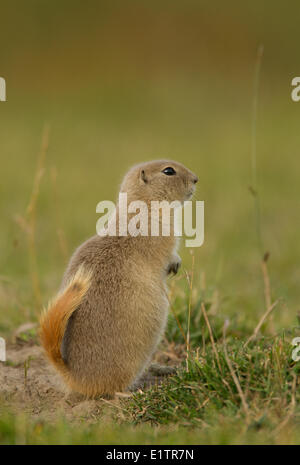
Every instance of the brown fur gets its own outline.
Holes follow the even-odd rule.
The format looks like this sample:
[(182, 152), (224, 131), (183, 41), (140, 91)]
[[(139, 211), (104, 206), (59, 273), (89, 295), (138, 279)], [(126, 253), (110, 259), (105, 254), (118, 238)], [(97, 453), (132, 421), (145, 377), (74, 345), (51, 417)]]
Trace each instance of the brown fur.
[[(49, 308), (41, 320), (41, 337), (42, 343), (51, 361), (64, 377), (70, 388), (87, 396), (108, 395), (123, 391), (134, 383), (149, 364), (152, 356), (163, 334), (167, 318), (168, 305), (166, 279), (168, 272), (177, 270), (180, 259), (177, 255), (178, 240), (175, 236), (165, 237), (138, 236), (134, 237), (129, 236), (94, 236), (77, 249), (71, 259), (63, 280), (61, 294)], [(160, 160), (136, 166), (131, 169), (122, 183), (121, 192), (127, 192), (128, 203), (134, 200), (142, 200), (148, 203), (152, 200), (184, 201), (192, 195), (197, 177), (178, 162)], [(166, 166), (172, 166), (176, 171), (176, 176), (167, 176), (161, 172)]]

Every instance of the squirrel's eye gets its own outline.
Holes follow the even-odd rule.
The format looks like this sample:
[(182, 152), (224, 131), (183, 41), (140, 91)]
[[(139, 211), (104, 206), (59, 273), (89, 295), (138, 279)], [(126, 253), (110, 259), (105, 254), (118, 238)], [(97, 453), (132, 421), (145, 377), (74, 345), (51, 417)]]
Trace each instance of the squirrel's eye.
[(176, 172), (172, 167), (169, 167), (165, 168), (162, 172), (166, 175), (171, 176), (176, 174)]

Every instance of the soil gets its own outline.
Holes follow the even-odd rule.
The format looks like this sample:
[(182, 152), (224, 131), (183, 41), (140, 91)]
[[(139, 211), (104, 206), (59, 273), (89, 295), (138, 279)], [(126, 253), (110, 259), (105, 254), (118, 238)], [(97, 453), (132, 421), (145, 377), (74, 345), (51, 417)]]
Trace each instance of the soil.
[[(0, 362), (0, 412), (2, 405), (6, 410), (7, 406), (11, 412), (16, 413), (25, 412), (31, 416), (49, 421), (54, 420), (60, 414), (70, 420), (84, 418), (91, 421), (100, 415), (102, 410), (109, 404), (118, 403), (120, 398), (109, 401), (101, 399), (86, 399), (81, 396), (67, 392), (65, 387), (60, 377), (46, 359), (43, 349), (37, 342), (36, 337), (25, 337), (21, 330), (17, 330), (11, 342), (7, 344), (6, 357), (6, 362)], [(162, 349), (157, 352), (154, 358), (155, 362), (165, 365), (175, 366), (181, 363), (182, 347), (170, 345), (165, 342)], [(151, 385), (163, 382), (166, 377), (156, 376), (148, 371), (140, 381), (136, 389), (146, 389)], [(25, 332), (28, 328), (32, 330), (33, 325), (23, 325)], [(130, 392), (123, 396), (130, 396)]]

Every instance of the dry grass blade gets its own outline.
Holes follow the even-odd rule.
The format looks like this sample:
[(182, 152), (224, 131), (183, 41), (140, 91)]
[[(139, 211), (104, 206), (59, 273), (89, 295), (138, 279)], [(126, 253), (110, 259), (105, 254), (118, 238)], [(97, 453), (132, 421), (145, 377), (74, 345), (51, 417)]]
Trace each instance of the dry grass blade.
[(248, 421), (249, 418), (249, 410), (248, 405), (246, 401), (246, 399), (234, 370), (230, 359), (228, 355), (227, 347), (226, 342), (226, 330), (228, 326), (228, 320), (226, 320), (224, 324), (223, 331), (223, 339), (224, 353), (225, 359), (231, 374), (233, 380), (235, 384), (239, 394), (242, 404), (243, 409), (247, 418)]
[[(269, 254), (270, 253), (266, 252), (261, 263), (261, 267), (263, 276), (264, 288), (265, 302), (266, 310), (268, 310), (271, 306), (272, 305), (271, 292), (270, 280), (268, 271), (267, 262), (269, 258)], [(274, 335), (275, 332), (273, 320), (273, 315), (271, 315), (270, 320), (270, 325), (271, 331)]]
[(260, 78), (260, 74), (263, 55), (264, 49), (263, 45), (260, 45), (257, 51), (254, 80), (253, 97), (253, 114), (252, 118), (251, 151), (252, 179), (252, 184), (249, 189), (254, 199), (256, 219), (256, 230), (258, 243), (258, 247), (261, 253), (263, 249), (262, 242), (261, 228), (260, 211), (260, 201), (258, 193), (257, 184), (257, 122), (258, 102), (258, 98)]
[(220, 373), (222, 373), (222, 371), (218, 353), (216, 348), (214, 340), (212, 331), (208, 317), (206, 312), (204, 303), (202, 301), (201, 307), (202, 311), (206, 324), (208, 328), (209, 333), (212, 346), (217, 362)]
[(186, 370), (188, 373), (189, 369), (188, 363), (190, 354), (190, 322), (191, 316), (192, 296), (193, 284), (194, 274), (194, 270), (195, 258), (193, 254), (192, 257), (192, 266), (191, 277), (189, 277), (189, 275), (185, 269), (186, 278), (189, 286), (189, 293), (188, 312), (187, 333), (187, 335), (185, 339), (184, 337), (186, 344)]
[(40, 187), (41, 180), (44, 173), (45, 160), (49, 142), (49, 126), (46, 124), (43, 131), (41, 148), (39, 156), (32, 192), (29, 204), (26, 211), (27, 217), (27, 223), (29, 228), (28, 235), (28, 242), (30, 266), (30, 271), (33, 289), (37, 310), (39, 310), (41, 303), (41, 296), (37, 263), (36, 244), (36, 210)]
[(49, 144), (49, 136), (50, 130), (49, 125), (46, 124), (43, 130), (41, 147), (39, 155), (38, 160), (37, 168), (34, 181), (33, 188), (29, 204), (27, 208), (27, 214), (30, 219), (35, 218), (34, 213), (35, 213), (37, 201), (39, 193), (41, 179), (44, 173), (45, 159)]
[(261, 264), (264, 282), (264, 290), (266, 306), (267, 310), (272, 305), (271, 298), (270, 281), (267, 266), (267, 262), (269, 257), (269, 253), (267, 251), (264, 256)]
[(244, 346), (245, 347), (247, 347), (248, 344), (257, 337), (257, 335), (262, 325), (268, 316), (273, 310), (277, 305), (279, 302), (279, 300), (276, 300), (268, 309), (265, 313), (261, 318), (253, 333), (246, 342)]
[(38, 157), (38, 161), (32, 191), (27, 209), (25, 217), (17, 214), (14, 219), (19, 226), (26, 235), (27, 236), (29, 259), (30, 274), (36, 307), (36, 310), (39, 311), (41, 306), (41, 297), (38, 268), (37, 265), (36, 240), (36, 210), (40, 187), (41, 180), (43, 176), (45, 168), (44, 169), (46, 155), (49, 143), (49, 126), (45, 125), (43, 132), (40, 152)]
[(187, 352), (189, 352), (190, 348), (190, 323), (191, 315), (192, 295), (193, 286), (194, 272), (194, 268), (195, 258), (193, 254), (192, 257), (192, 267), (191, 276), (189, 284), (189, 294), (188, 313), (188, 317), (187, 336)]

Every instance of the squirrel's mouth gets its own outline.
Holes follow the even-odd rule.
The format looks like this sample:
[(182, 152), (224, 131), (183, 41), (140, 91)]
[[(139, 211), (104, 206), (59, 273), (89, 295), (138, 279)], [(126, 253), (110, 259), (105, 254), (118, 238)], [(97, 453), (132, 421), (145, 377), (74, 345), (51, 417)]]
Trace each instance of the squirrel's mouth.
[(195, 190), (194, 188), (192, 189), (187, 192), (185, 200), (189, 200), (193, 197)]

